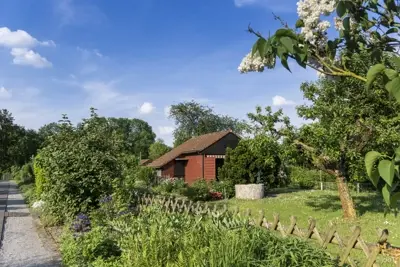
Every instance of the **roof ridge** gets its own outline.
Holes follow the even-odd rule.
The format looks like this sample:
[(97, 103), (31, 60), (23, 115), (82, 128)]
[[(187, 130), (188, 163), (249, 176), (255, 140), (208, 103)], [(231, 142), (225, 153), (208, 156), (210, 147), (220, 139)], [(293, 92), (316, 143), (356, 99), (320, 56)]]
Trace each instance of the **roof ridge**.
[(221, 131), (213, 132), (201, 135), (191, 138), (186, 141), (160, 157), (156, 159), (149, 164), (149, 166), (157, 167), (161, 167), (180, 155), (188, 153), (192, 153), (202, 151), (206, 148), (218, 141), (222, 138), (233, 131), (229, 130)]

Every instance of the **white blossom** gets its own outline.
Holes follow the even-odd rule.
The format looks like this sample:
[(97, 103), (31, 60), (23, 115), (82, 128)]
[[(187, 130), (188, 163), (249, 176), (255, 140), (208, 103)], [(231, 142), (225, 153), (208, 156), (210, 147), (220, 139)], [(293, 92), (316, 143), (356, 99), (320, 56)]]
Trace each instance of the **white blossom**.
[(239, 72), (243, 73), (254, 72), (263, 72), (266, 66), (268, 68), (275, 64), (275, 59), (261, 58), (258, 52), (257, 52), (253, 55), (252, 56), (252, 52), (249, 52), (243, 59), (238, 68)]
[(327, 16), (332, 13), (335, 9), (338, 0), (300, 0), (297, 4), (297, 11), (299, 18), (303, 21), (304, 25), (301, 31), (304, 35), (305, 39), (312, 44), (320, 46), (320, 42), (325, 43), (327, 38), (323, 38), (325, 31), (331, 26), (329, 21), (322, 21), (320, 16)]
[(32, 206), (33, 209), (40, 209), (44, 206), (45, 202), (41, 200), (37, 201), (35, 201)]
[(339, 30), (343, 30), (344, 29), (343, 24), (343, 23), (342, 19), (338, 17), (334, 17), (335, 27), (335, 29), (339, 31)]

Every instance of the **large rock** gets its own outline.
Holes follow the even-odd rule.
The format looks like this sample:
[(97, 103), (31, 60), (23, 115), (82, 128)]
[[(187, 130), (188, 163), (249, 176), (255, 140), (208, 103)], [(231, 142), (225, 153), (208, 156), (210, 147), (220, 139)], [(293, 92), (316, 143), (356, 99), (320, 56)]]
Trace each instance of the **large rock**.
[(238, 199), (260, 199), (264, 198), (264, 185), (262, 184), (239, 184), (235, 185), (235, 197)]

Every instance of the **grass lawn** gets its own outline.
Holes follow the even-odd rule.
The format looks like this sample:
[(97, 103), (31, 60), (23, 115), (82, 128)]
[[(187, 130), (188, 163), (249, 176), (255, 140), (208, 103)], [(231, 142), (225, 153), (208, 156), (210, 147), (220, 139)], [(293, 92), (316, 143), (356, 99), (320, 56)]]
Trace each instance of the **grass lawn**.
[[(340, 202), (337, 191), (328, 191), (312, 190), (313, 191), (278, 192), (269, 194), (267, 197), (261, 200), (240, 200), (234, 199), (219, 201), (219, 203), (226, 203), (229, 208), (239, 207), (241, 210), (250, 209), (253, 216), (257, 216), (262, 209), (269, 222), (273, 222), (273, 214), (278, 213), (284, 226), (288, 227), (290, 223), (290, 216), (296, 215), (299, 229), (308, 229), (308, 218), (313, 216), (317, 221), (317, 227), (320, 233), (325, 232), (329, 229), (329, 221), (336, 223), (339, 234), (342, 238), (347, 238), (351, 233), (351, 227), (357, 225), (361, 227), (361, 235), (365, 242), (375, 243), (378, 238), (376, 228), (389, 229), (389, 242), (396, 246), (400, 246), (400, 216), (396, 219), (394, 215), (387, 215), (385, 219), (383, 212), (384, 208), (382, 197), (374, 193), (352, 193), (358, 214), (357, 220), (350, 222), (343, 219)], [(335, 255), (338, 251), (338, 246), (330, 245), (327, 249)], [(353, 254), (355, 259), (362, 260), (363, 252)], [(382, 266), (393, 266), (385, 263), (385, 259), (380, 258), (379, 264)]]

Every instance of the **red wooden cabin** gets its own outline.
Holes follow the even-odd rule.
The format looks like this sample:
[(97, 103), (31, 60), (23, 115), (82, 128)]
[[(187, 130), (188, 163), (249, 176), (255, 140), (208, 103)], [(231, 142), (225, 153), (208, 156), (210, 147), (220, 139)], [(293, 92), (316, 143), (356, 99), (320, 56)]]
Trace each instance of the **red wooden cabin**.
[(172, 177), (183, 178), (186, 183), (191, 184), (196, 180), (203, 178), (210, 181), (213, 180), (218, 180), (217, 169), (222, 166), (224, 161), (226, 150), (228, 147), (232, 148), (236, 147), (240, 139), (238, 136), (231, 131), (223, 131), (203, 135), (196, 137), (190, 139), (159, 158), (147, 164), (147, 166), (155, 168), (159, 177)]

